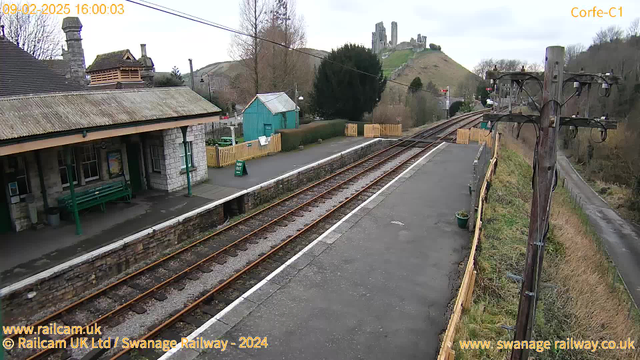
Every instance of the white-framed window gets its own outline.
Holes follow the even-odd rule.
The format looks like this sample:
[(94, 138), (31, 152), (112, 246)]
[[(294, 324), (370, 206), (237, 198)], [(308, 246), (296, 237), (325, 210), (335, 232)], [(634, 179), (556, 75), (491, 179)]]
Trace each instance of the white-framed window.
[(21, 201), (23, 201), (27, 194), (31, 193), (27, 169), (26, 158), (20, 155), (18, 156), (10, 156), (8, 159), (8, 169), (5, 173), (9, 184), (9, 188), (10, 196), (20, 196)]
[(81, 165), (83, 173), (84, 178), (86, 182), (94, 180), (99, 179), (98, 156), (95, 147), (92, 145), (85, 145), (81, 147), (80, 155), (81, 157)]
[[(65, 160), (63, 150), (58, 150), (58, 163), (61, 182), (63, 187), (69, 186), (69, 182)], [(72, 162), (73, 170), (72, 175), (74, 184), (77, 184), (79, 182), (77, 180), (78, 176), (76, 164), (75, 152), (72, 151)]]
[[(181, 164), (181, 169), (186, 169), (185, 156), (185, 148), (184, 143), (180, 143), (179, 145), (180, 149)], [(187, 158), (189, 162), (190, 169), (193, 165), (192, 147), (192, 143), (191, 142), (187, 142)]]
[[(152, 171), (155, 172), (160, 173), (161, 171), (161, 165), (164, 159), (163, 148), (159, 146), (152, 145), (150, 148), (151, 156), (151, 163)], [(182, 151), (181, 153), (184, 153), (184, 147), (181, 143)]]

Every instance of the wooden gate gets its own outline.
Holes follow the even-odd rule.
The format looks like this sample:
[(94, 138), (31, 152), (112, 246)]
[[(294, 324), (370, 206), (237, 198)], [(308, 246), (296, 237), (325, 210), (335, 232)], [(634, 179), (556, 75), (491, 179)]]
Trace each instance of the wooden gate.
[(351, 124), (347, 123), (345, 127), (345, 136), (352, 137), (357, 137), (358, 133), (357, 124)]
[(381, 128), (379, 124), (365, 124), (364, 127), (364, 136), (367, 137), (380, 137), (381, 135)]

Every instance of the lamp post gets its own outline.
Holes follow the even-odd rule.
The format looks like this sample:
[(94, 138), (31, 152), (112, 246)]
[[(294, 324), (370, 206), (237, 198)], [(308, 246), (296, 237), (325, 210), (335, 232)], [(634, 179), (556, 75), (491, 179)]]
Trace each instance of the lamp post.
[(300, 127), (299, 126), (299, 114), (298, 101), (303, 101), (304, 99), (304, 97), (298, 94), (297, 83), (295, 83), (295, 92), (294, 96), (296, 116), (296, 128)]

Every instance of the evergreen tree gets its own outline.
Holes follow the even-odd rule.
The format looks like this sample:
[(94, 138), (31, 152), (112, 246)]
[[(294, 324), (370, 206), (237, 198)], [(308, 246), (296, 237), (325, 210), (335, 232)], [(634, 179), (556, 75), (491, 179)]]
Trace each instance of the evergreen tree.
[(365, 47), (352, 44), (347, 44), (342, 47), (333, 51), (320, 63), (315, 80), (311, 100), (312, 109), (315, 113), (326, 118), (344, 118), (354, 121), (360, 121), (365, 112), (372, 112), (375, 105), (379, 102), (387, 81), (382, 72), (382, 65), (378, 57)]
[(176, 82), (179, 82), (181, 86), (184, 82), (184, 81), (180, 72), (180, 71), (177, 66), (174, 66), (170, 74), (171, 78)]
[(423, 85), (421, 80), (420, 77), (415, 77), (410, 84), (408, 90), (411, 93), (415, 93), (422, 89), (422, 87)]
[(154, 78), (154, 87), (171, 87), (180, 86), (184, 85), (184, 81), (180, 72), (178, 68), (174, 66), (169, 76), (160, 76), (156, 75)]

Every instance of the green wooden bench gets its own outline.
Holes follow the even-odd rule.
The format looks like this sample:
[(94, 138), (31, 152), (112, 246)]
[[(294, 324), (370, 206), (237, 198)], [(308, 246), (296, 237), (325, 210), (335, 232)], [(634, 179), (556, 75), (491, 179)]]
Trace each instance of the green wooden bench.
[[(78, 210), (86, 209), (98, 205), (100, 205), (102, 211), (105, 212), (105, 203), (122, 198), (126, 198), (127, 202), (131, 200), (132, 192), (126, 181), (120, 181), (103, 185), (89, 189), (75, 192), (76, 204)], [(70, 213), (73, 214), (73, 206), (70, 193), (69, 195), (58, 197), (58, 206)]]

